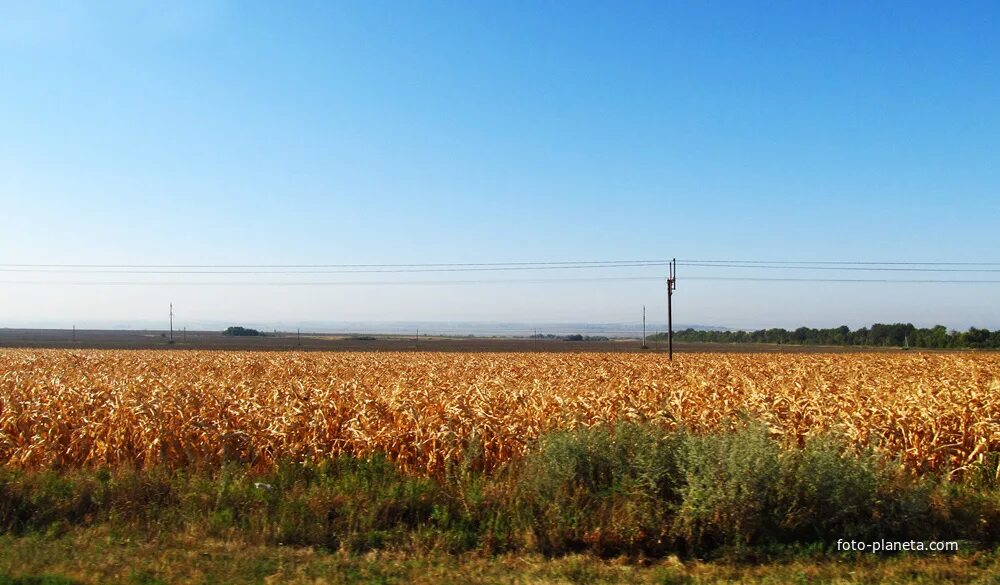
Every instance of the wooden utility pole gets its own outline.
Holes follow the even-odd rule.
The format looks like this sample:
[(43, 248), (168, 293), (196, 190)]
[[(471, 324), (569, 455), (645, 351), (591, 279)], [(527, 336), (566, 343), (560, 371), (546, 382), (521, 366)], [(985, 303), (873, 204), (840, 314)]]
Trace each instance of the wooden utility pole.
[(174, 315), (172, 307), (172, 303), (170, 303), (170, 311), (169, 315), (170, 319), (170, 341), (173, 342), (173, 325), (172, 327), (173, 319)]
[(300, 328), (298, 328), (297, 331), (297, 345), (300, 346), (301, 346)]
[(72, 338), (73, 342), (77, 341), (76, 340), (76, 328), (74, 323), (73, 327)]
[(645, 305), (643, 305), (642, 320), (642, 349), (646, 349), (646, 310)]
[(668, 359), (672, 362), (672, 342), (673, 338), (672, 323), (672, 294), (676, 287), (676, 259), (672, 259), (669, 268), (669, 276), (667, 282), (668, 304)]

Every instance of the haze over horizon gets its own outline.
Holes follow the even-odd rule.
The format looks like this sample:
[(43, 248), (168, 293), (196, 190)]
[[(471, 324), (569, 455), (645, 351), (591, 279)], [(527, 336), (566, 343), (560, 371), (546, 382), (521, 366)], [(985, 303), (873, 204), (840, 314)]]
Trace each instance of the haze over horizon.
[[(325, 3), (307, 6), (227, 1), (0, 3), (0, 199), (5, 216), (0, 235), (0, 325), (162, 322), (171, 301), (184, 321), (234, 324), (320, 322), (639, 323), (643, 304), (652, 325), (666, 322), (663, 263), (600, 263), (607, 260), (680, 260), (674, 321), (734, 328), (868, 326), (874, 322), (1000, 328), (1000, 165), (1000, 5), (988, 2), (945, 4), (657, 3)], [(551, 263), (542, 267), (460, 268), (458, 264)]]

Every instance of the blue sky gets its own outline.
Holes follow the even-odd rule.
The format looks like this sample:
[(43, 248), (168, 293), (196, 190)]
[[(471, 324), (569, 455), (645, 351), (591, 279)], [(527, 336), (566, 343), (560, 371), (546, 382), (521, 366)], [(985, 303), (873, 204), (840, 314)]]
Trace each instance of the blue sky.
[[(992, 3), (857, 2), (444, 3), (0, 2), (0, 197), (5, 216), (0, 234), (0, 262), (11, 264), (256, 264), (485, 262), (659, 258), (998, 262), (1000, 209), (1000, 5)], [(655, 281), (348, 287), (153, 286), (26, 284), (41, 279), (86, 281), (91, 275), (0, 274), (0, 326), (48, 321), (155, 319), (169, 300), (189, 319), (338, 320), (636, 321), (642, 304), (649, 304), (651, 320), (663, 320), (663, 285)], [(856, 325), (889, 320), (1000, 327), (998, 285), (939, 285), (680, 281), (676, 308), (681, 322), (739, 326)], [(656, 269), (588, 271), (595, 276), (660, 274)], [(687, 274), (757, 275), (752, 271), (689, 268)]]

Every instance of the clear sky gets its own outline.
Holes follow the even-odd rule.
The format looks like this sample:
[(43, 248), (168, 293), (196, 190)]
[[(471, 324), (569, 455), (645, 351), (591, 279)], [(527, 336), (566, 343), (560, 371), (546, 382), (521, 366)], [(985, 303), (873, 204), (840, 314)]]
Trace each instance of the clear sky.
[[(488, 262), (682, 258), (691, 259), (1000, 262), (1000, 4), (993, 2), (222, 2), (0, 2), (0, 264), (323, 264)], [(665, 320), (663, 283), (657, 280), (515, 283), (540, 274), (312, 275), (311, 280), (506, 280), (499, 283), (320, 287), (36, 284), (40, 282), (278, 281), (287, 276), (50, 274), (1, 272), (0, 325), (158, 319), (172, 300), (183, 319), (278, 320), (637, 321), (645, 303), (652, 323)], [(826, 277), (831, 274), (689, 267), (680, 272), (675, 307), (677, 321), (738, 327), (859, 324), (884, 321), (1000, 327), (1000, 285), (683, 281), (693, 275)], [(546, 278), (662, 275), (660, 267), (543, 272)], [(1000, 273), (890, 274), (886, 278), (1000, 279)]]

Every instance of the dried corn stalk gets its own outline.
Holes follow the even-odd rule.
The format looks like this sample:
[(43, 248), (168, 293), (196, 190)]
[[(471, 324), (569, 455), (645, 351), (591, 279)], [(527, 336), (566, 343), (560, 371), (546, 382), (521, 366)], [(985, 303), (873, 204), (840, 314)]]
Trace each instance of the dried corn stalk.
[(742, 416), (760, 420), (788, 444), (801, 444), (809, 435), (830, 430), (841, 433), (858, 446), (870, 446), (900, 459), (914, 471), (961, 468), (1000, 450), (1000, 355), (971, 353), (893, 354), (684, 354), (670, 364), (659, 356), (642, 354), (269, 353), (196, 351), (0, 350), (0, 464), (28, 468), (130, 464), (201, 465), (236, 459), (263, 468), (281, 459), (312, 460), (345, 454), (387, 453), (409, 471), (435, 473), (465, 454), (472, 442), (481, 448), (479, 463), (488, 469), (523, 453), (531, 441), (547, 430), (639, 419), (670, 429), (680, 425), (700, 432), (734, 425)]

